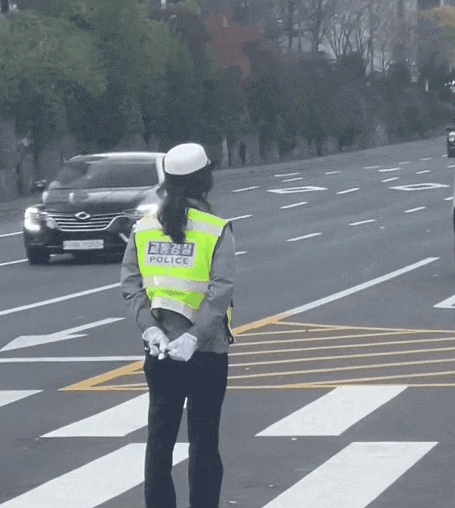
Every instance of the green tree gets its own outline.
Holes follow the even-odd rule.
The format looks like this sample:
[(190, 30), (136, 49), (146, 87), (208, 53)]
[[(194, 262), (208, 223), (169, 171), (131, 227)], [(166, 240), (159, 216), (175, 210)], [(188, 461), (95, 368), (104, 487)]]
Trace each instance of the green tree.
[(30, 11), (11, 15), (2, 22), (0, 34), (0, 104), (8, 115), (15, 118), (18, 131), (31, 136), (35, 160), (38, 160), (39, 154), (49, 141), (63, 134), (67, 128), (67, 118), (65, 106), (65, 99), (77, 89), (84, 90), (87, 95), (95, 97), (103, 93), (106, 86), (106, 77), (101, 64), (101, 58), (91, 38), (64, 19), (56, 20)]

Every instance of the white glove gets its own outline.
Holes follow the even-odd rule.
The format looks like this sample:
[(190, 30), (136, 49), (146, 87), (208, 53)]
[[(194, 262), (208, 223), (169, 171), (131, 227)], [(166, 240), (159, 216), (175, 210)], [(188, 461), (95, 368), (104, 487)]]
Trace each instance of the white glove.
[(197, 338), (189, 333), (184, 333), (176, 339), (169, 343), (167, 348), (170, 359), (171, 357), (173, 360), (184, 361), (188, 361), (196, 350)]
[(147, 344), (149, 348), (149, 354), (152, 356), (158, 356), (158, 359), (162, 360), (165, 356), (166, 350), (169, 344), (169, 340), (162, 330), (155, 326), (153, 326), (148, 328), (143, 332), (142, 337)]

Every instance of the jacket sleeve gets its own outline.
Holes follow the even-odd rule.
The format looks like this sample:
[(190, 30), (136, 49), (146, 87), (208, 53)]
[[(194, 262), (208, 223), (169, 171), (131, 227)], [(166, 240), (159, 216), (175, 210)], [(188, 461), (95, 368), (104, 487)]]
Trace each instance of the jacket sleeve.
[(193, 326), (187, 331), (198, 339), (199, 346), (213, 337), (220, 327), (225, 326), (224, 321), (227, 310), (233, 298), (235, 271), (235, 241), (229, 224), (224, 229), (217, 243), (213, 256), (208, 290), (194, 319)]
[(158, 326), (157, 321), (151, 313), (150, 301), (142, 284), (142, 277), (139, 268), (137, 257), (137, 251), (133, 232), (130, 236), (124, 255), (121, 267), (121, 286), (122, 296), (128, 307), (128, 313), (135, 322), (141, 331), (153, 326)]

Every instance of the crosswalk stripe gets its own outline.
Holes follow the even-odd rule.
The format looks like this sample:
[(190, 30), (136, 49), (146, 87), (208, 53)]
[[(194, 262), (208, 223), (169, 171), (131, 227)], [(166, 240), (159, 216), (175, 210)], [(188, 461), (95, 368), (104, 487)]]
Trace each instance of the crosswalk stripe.
[(4, 406), (11, 403), (30, 396), (41, 392), (41, 390), (0, 390), (0, 407)]
[(385, 490), (435, 446), (438, 442), (354, 442), (349, 445), (291, 487), (267, 504), (262, 508), (288, 508), (302, 506), (306, 508), (365, 508)]
[(337, 436), (375, 410), (395, 397), (406, 389), (405, 385), (372, 386), (360, 386), (338, 387), (309, 404), (260, 432), (256, 436)]
[[(132, 443), (70, 472), (54, 479), (15, 498), (0, 505), (1, 508), (93, 508), (143, 483), (145, 448), (145, 443)], [(188, 459), (188, 443), (177, 443), (174, 449), (173, 460), (173, 465)]]
[(148, 392), (118, 405), (87, 418), (57, 429), (42, 436), (47, 438), (54, 437), (122, 437), (147, 425), (148, 401)]

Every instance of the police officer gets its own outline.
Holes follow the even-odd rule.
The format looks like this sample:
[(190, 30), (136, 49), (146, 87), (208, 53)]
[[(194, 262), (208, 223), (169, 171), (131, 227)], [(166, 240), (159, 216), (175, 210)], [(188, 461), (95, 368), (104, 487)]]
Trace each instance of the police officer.
[(206, 197), (212, 186), (212, 166), (202, 145), (186, 142), (173, 148), (164, 156), (164, 166), (166, 197), (156, 215), (148, 215), (138, 221), (127, 245), (121, 268), (122, 295), (142, 334), (146, 352), (144, 370), (149, 390), (148, 435), (145, 462), (145, 499), (147, 508), (176, 508), (176, 496), (171, 475), (173, 450), (179, 429), (185, 398), (187, 402), (189, 453), (189, 490), (190, 508), (218, 508), (223, 471), (219, 450), (219, 428), (221, 409), (226, 389), (228, 365), (228, 346), (233, 340), (230, 325), (235, 266), (235, 246), (230, 224), (213, 213)]

